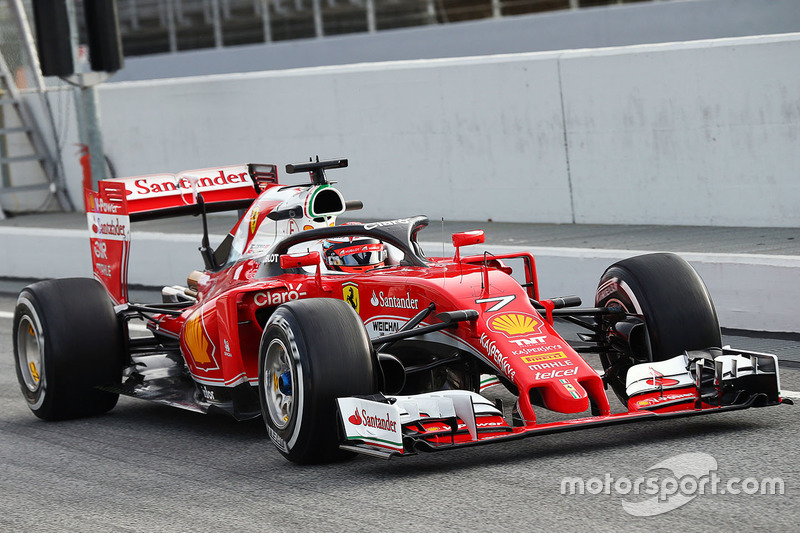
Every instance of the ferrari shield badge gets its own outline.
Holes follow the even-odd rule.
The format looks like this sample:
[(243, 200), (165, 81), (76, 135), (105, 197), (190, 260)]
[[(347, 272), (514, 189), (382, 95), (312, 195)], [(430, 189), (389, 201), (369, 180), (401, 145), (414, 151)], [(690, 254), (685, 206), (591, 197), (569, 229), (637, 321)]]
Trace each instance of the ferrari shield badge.
[(358, 285), (355, 283), (349, 282), (343, 283), (343, 298), (358, 314), (360, 311), (360, 299)]

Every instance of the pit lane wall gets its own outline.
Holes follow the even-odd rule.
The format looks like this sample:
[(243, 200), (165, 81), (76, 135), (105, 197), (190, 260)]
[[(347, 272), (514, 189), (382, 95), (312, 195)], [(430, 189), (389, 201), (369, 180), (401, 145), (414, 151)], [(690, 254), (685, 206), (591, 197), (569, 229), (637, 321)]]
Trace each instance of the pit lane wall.
[(99, 90), (106, 150), (122, 176), (243, 162), (275, 162), (282, 165), (316, 155), (349, 157), (351, 169), (336, 172), (345, 195), (365, 201), (364, 217), (377, 218), (424, 212), (433, 218), (527, 222), (657, 224), (795, 227), (800, 223), (800, 33), (780, 35), (600, 49), (351, 65), (103, 85)]
[[(800, 286), (797, 282), (800, 265), (800, 257), (711, 253), (680, 253), (700, 274), (711, 293), (721, 325), (726, 328), (778, 332), (800, 332)], [(88, 232), (84, 230), (0, 227), (0, 249), (15, 252), (0, 254), (0, 275), (19, 278), (92, 277)], [(578, 294), (586, 305), (592, 305), (599, 277), (608, 266), (621, 259), (647, 252), (545, 247), (536, 247), (525, 250), (511, 246), (497, 246), (488, 244), (462, 248), (462, 254), (477, 254), (486, 251), (498, 254), (530, 250), (535, 256), (541, 295), (547, 297)], [(129, 279), (131, 284), (152, 287), (177, 284), (184, 285), (188, 273), (201, 267), (202, 261), (198, 252), (199, 235), (138, 231), (133, 227)], [(448, 243), (443, 251), (441, 242), (422, 242), (423, 248), (437, 256), (440, 250), (450, 256), (454, 251)], [(223, 235), (211, 235), (211, 243), (215, 246), (222, 240)]]

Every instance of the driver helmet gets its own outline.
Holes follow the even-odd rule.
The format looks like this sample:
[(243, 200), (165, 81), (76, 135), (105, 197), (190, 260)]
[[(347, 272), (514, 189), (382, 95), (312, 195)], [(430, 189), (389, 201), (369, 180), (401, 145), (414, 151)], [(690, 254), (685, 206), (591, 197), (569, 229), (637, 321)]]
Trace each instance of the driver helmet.
[(323, 242), (324, 258), (326, 265), (332, 270), (350, 273), (357, 273), (381, 266), (384, 266), (387, 255), (386, 247), (382, 242), (374, 238), (354, 237), (347, 237), (340, 239), (331, 239)]

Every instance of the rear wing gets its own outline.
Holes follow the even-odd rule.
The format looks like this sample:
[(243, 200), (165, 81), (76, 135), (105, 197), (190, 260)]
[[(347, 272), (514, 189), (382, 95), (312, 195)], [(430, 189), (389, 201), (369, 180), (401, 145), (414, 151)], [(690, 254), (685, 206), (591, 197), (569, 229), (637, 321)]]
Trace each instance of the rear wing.
[(161, 174), (102, 180), (98, 183), (98, 191), (85, 190), (85, 195), (94, 277), (104, 285), (116, 305), (128, 302), (127, 273), (130, 248), (130, 222), (144, 220), (233, 210), (247, 208), (263, 190), (279, 185), (276, 165), (247, 164), (180, 172), (176, 174)]
[(260, 193), (271, 187), (279, 184), (276, 165), (254, 164), (241, 165), (185, 171), (177, 174), (160, 174), (104, 180), (101, 184), (117, 183), (123, 185), (126, 191), (127, 211), (133, 221), (144, 220), (192, 214), (199, 214), (202, 208), (197, 199), (198, 194), (202, 195), (206, 212), (224, 211), (237, 209), (248, 206)]

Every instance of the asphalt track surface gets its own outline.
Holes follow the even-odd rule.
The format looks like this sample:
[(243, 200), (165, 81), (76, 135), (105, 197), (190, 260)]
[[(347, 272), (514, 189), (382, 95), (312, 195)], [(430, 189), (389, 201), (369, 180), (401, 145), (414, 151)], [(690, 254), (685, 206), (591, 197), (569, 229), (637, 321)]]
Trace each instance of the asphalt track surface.
[[(781, 406), (708, 416), (609, 427), (387, 461), (366, 457), (332, 465), (299, 467), (286, 462), (269, 442), (261, 419), (239, 423), (222, 416), (202, 415), (123, 397), (113, 411), (100, 417), (46, 424), (32, 415), (23, 400), (16, 381), (11, 350), (13, 295), (0, 296), (0, 531), (399, 531), (606, 531), (635, 530), (736, 531), (762, 527), (795, 532), (800, 515), (800, 443), (800, 406)], [(781, 478), (784, 494), (695, 494), (685, 505), (653, 517), (632, 516), (623, 507), (623, 501), (639, 503), (652, 496), (622, 494), (610, 486), (609, 494), (569, 494), (562, 495), (562, 479), (578, 477), (585, 481), (659, 476), (659, 483), (676, 473), (648, 468), (688, 452), (708, 454), (716, 461), (722, 488), (734, 478)], [(783, 390), (800, 391), (799, 347), (796, 341), (740, 337), (731, 340), (779, 348), (790, 364), (781, 370)]]

